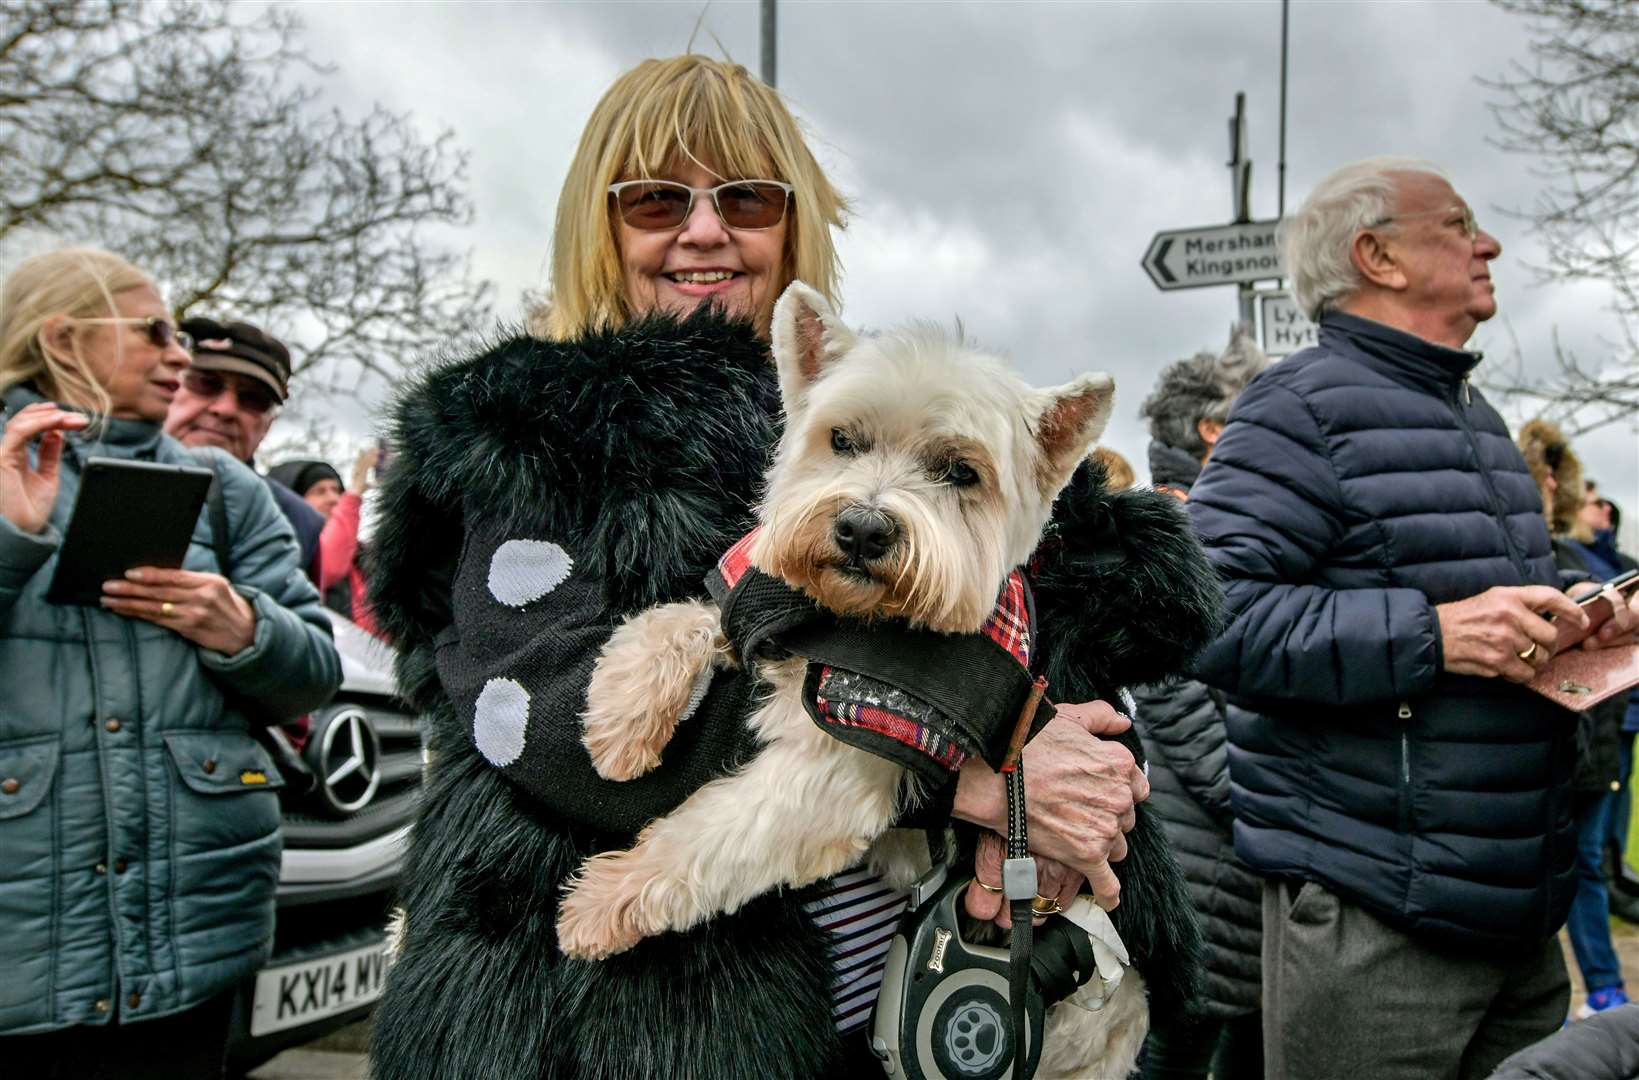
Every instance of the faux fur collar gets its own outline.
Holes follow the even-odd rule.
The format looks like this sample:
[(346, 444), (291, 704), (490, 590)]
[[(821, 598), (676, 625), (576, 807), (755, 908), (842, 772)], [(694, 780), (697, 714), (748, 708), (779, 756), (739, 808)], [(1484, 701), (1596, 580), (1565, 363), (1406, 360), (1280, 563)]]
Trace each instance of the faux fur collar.
[(766, 346), (746, 324), (704, 310), (684, 320), (661, 315), (561, 343), (513, 335), (469, 360), (437, 367), (405, 395), (395, 417), (393, 437), (407, 448), (420, 490), (433, 504), (459, 509), (465, 518), (500, 517), (508, 524), (527, 522), (570, 540), (593, 560), (588, 568), (608, 581), (612, 606), (626, 611), (701, 591), (703, 575), (746, 528), (778, 422), (778, 388)]

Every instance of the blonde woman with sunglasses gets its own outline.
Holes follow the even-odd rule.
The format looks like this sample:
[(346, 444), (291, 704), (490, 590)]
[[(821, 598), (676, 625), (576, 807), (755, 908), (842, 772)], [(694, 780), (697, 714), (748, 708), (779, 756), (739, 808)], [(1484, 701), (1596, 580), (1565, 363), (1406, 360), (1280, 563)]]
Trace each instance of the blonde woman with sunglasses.
[[(268, 956), (280, 856), (278, 774), (251, 734), (252, 724), (298, 714), (324, 703), (340, 683), (340, 668), (316, 593), (301, 572), (295, 542), (262, 483), (245, 467), (214, 451), (196, 455), (159, 429), (188, 358), (187, 346), (152, 280), (116, 255), (71, 248), (26, 260), (5, 280), (0, 300), (0, 659), (0, 900), (0, 1057), (8, 1074), (35, 1077), (205, 1077), (222, 1075), (233, 988)], [(182, 569), (139, 568), (107, 584), (99, 607), (54, 604), (44, 600), (85, 465), (93, 457), (214, 468), (228, 509), (231, 579), (218, 572), (208, 524), (200, 522)]]
[[(702, 687), (656, 771), (624, 784), (600, 779), (579, 740), (591, 664), (620, 617), (660, 601), (704, 596), (703, 576), (746, 529), (778, 423), (779, 396), (766, 344), (775, 300), (797, 278), (834, 300), (839, 274), (833, 238), (846, 208), (780, 97), (737, 65), (691, 55), (644, 62), (618, 79), (592, 112), (557, 203), (550, 296), (524, 334), (428, 371), (395, 404), (388, 437), (396, 456), (381, 487), (380, 517), (368, 566), (371, 604), (385, 633), (400, 646), (399, 688), (425, 717), (432, 760), (401, 889), (403, 934), (373, 1031), (372, 1074), (376, 1080), (675, 1077), (734, 1079), (873, 1074), (868, 1031), (888, 941), (908, 899), (863, 869), (800, 893), (765, 896), (689, 932), (661, 935), (600, 964), (564, 960), (554, 936), (558, 890), (588, 853), (626, 846), (642, 827), (756, 751), (745, 723), (757, 689), (744, 673), (723, 671)], [(1120, 858), (1144, 782), (1127, 748), (1092, 736), (1127, 728), (1107, 704), (1069, 705), (1031, 746), (1031, 837), (1088, 866)], [(992, 828), (1004, 827), (999, 778), (978, 762), (906, 823), (942, 829), (953, 814)], [(1082, 876), (1043, 861), (1043, 890), (1071, 901)], [(976, 888), (968, 903), (989, 918), (1000, 904)]]

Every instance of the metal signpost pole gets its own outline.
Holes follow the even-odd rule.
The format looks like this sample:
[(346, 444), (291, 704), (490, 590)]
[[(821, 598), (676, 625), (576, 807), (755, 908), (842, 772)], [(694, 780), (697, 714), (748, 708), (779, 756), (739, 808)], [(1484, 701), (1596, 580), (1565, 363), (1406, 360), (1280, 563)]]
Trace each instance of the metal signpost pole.
[[(1230, 167), (1232, 179), (1232, 221), (1238, 225), (1251, 222), (1250, 205), (1250, 185), (1252, 163), (1245, 153), (1246, 135), (1245, 106), (1245, 92), (1237, 92), (1235, 99), (1235, 113), (1230, 119)], [(1253, 292), (1249, 281), (1238, 282), (1238, 317), (1240, 321), (1252, 325), (1255, 318)]]
[(1223, 224), (1163, 230), (1154, 235), (1140, 263), (1154, 284), (1163, 292), (1234, 284), (1237, 288), (1237, 314), (1242, 323), (1261, 327), (1262, 346), (1270, 356), (1283, 356), (1315, 342), (1315, 329), (1297, 309), (1288, 292), (1278, 289), (1258, 291), (1253, 284), (1260, 281), (1278, 281), (1285, 276), (1276, 239), (1279, 220), (1252, 220), (1250, 188), (1251, 163), (1246, 154), (1245, 94), (1237, 93), (1235, 115), (1229, 119), (1233, 221)]
[(1282, 0), (1281, 11), (1281, 70), (1278, 181), (1277, 218), (1284, 218), (1284, 197), (1286, 174), (1287, 89), (1288, 61), (1288, 28), (1289, 0)]
[(765, 84), (771, 87), (777, 86), (776, 73), (776, 36), (777, 0), (761, 0), (761, 77)]

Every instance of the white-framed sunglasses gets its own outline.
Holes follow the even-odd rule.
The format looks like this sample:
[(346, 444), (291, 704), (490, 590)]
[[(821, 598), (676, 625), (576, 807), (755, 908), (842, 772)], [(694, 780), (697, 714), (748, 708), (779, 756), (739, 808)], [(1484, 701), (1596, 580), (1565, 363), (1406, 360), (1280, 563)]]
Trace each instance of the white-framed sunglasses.
[(108, 317), (76, 318), (74, 322), (94, 324), (141, 324), (144, 328), (144, 333), (150, 344), (157, 348), (164, 349), (175, 343), (185, 351), (191, 353), (194, 344), (191, 336), (166, 319), (156, 316), (146, 317)]
[(727, 227), (742, 230), (764, 230), (777, 226), (783, 220), (794, 188), (791, 184), (773, 180), (749, 179), (726, 182), (709, 188), (696, 188), (677, 182), (661, 180), (633, 180), (614, 183), (608, 189), (622, 220), (632, 228), (649, 231), (662, 231), (681, 227), (691, 214), (696, 196), (709, 194), (718, 215)]

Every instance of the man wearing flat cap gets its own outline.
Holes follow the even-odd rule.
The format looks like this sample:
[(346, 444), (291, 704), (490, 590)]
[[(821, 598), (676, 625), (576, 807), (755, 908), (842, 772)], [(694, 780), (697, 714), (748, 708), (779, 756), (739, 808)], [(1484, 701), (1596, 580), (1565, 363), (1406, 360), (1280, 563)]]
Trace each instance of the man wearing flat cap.
[[(287, 400), (291, 365), (290, 352), (282, 342), (250, 323), (195, 317), (182, 321), (181, 328), (195, 339), (192, 360), (171, 403), (163, 430), (189, 447), (218, 447), (254, 468), (253, 456), (268, 433), (280, 404)], [(325, 521), (316, 511), (284, 484), (264, 476), (276, 502), (294, 529), (309, 577), (317, 583), (320, 576), (319, 538)]]

